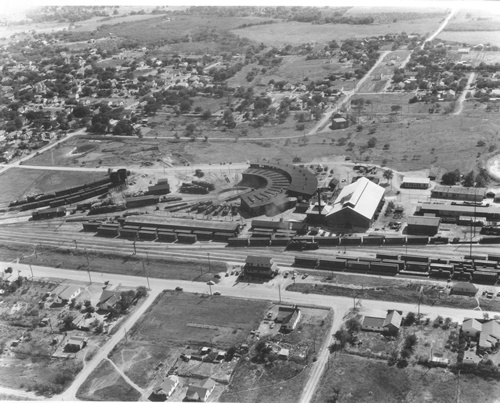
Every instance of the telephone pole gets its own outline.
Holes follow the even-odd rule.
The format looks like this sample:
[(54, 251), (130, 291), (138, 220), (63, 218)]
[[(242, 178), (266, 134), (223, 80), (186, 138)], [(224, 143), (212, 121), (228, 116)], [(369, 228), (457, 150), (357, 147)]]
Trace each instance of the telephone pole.
[(87, 268), (90, 284), (92, 284), (92, 282), (90, 272), (90, 265), (89, 261), (88, 252), (86, 248), (85, 251), (87, 262)]
[(149, 279), (146, 268), (145, 267), (143, 259), (142, 262), (143, 270), (144, 270), (147, 281), (148, 286), (148, 290), (151, 290), (150, 286)]

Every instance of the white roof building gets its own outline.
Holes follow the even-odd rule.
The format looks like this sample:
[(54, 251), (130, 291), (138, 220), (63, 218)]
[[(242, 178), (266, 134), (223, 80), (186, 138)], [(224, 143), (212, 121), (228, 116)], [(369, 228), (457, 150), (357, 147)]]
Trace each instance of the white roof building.
[(371, 225), (375, 215), (379, 210), (383, 203), (385, 190), (380, 186), (372, 182), (364, 177), (362, 177), (355, 182), (343, 188), (333, 205), (333, 209), (326, 217), (327, 225), (334, 227), (341, 227), (346, 229), (361, 228), (367, 229)]

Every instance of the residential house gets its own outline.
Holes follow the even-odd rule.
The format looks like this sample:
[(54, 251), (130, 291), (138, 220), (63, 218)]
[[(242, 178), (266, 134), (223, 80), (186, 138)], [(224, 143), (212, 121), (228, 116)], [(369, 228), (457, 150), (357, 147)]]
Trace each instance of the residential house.
[(149, 401), (164, 401), (170, 397), (179, 384), (179, 380), (178, 376), (174, 375), (170, 375), (159, 383), (153, 390), (153, 391), (149, 397)]
[(386, 332), (392, 334), (397, 334), (401, 326), (402, 318), (402, 313), (398, 311), (394, 310), (388, 310), (390, 311), (377, 313), (372, 316), (364, 316), (362, 323), (362, 330), (371, 331), (382, 332)]
[(206, 402), (208, 398), (215, 388), (216, 384), (211, 378), (207, 378), (202, 382), (198, 385), (189, 385), (186, 395), (184, 400), (192, 402)]
[(289, 332), (294, 330), (301, 316), (301, 312), (297, 306), (290, 307), (286, 307), (280, 306), (278, 310), (278, 314), (274, 321), (277, 323), (281, 323), (280, 331), (285, 332)]
[(339, 118), (335, 118), (332, 120), (332, 124), (331, 126), (333, 130), (339, 129), (343, 129), (348, 127), (348, 122), (345, 118), (341, 117)]
[(59, 285), (50, 293), (53, 298), (53, 305), (58, 305), (60, 306), (66, 304), (78, 296), (81, 292), (81, 288), (77, 286)]
[(72, 324), (73, 328), (85, 331), (89, 331), (93, 325), (96, 321), (102, 323), (105, 317), (95, 312), (91, 313), (89, 312), (80, 314), (73, 320)]
[(480, 334), (482, 329), (482, 325), (480, 322), (473, 318), (467, 318), (463, 320), (462, 329), (462, 333), (468, 337), (475, 338), (477, 338)]
[(278, 353), (278, 357), (279, 359), (288, 360), (289, 356), (289, 349), (281, 348), (279, 352)]
[(84, 348), (86, 345), (88, 341), (88, 337), (75, 336), (71, 336), (68, 340), (64, 348), (65, 351), (70, 352), (77, 352)]

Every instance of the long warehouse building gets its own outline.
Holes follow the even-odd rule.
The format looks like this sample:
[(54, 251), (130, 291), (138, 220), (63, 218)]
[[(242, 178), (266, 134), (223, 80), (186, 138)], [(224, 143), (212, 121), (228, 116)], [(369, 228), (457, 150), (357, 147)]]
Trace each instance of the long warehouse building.
[(154, 227), (159, 229), (182, 230), (190, 230), (205, 231), (229, 233), (237, 235), (241, 226), (236, 222), (230, 222), (207, 220), (199, 220), (175, 218), (171, 218), (158, 215), (151, 215), (131, 216), (126, 218), (124, 226), (143, 226)]
[(500, 220), (500, 208), (489, 207), (458, 205), (450, 205), (440, 204), (424, 203), (419, 206), (418, 205), (414, 215), (433, 214), (438, 217), (457, 217), (462, 216), (483, 217), (489, 220)]

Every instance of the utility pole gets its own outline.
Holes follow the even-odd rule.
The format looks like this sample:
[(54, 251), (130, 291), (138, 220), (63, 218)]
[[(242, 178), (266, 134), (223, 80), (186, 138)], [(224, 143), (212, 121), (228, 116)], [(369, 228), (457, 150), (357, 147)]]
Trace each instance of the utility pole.
[(91, 285), (92, 283), (90, 272), (90, 265), (89, 261), (88, 252), (86, 248), (85, 250), (87, 262), (87, 269), (89, 277), (90, 283)]
[(279, 297), (279, 301), (281, 304), (281, 289), (280, 285), (278, 285)]
[(146, 277), (148, 286), (148, 290), (151, 290), (150, 286), (149, 279), (146, 268), (145, 269), (144, 261), (142, 261), (143, 270), (144, 270)]
[(134, 253), (132, 254), (136, 255), (136, 237), (133, 242)]
[(75, 239), (73, 240), (75, 244), (75, 248), (77, 251), (78, 247), (77, 244), (77, 240)]
[(124, 330), (126, 343), (128, 343), (127, 331), (125, 327)]
[(32, 281), (34, 277), (32, 268), (31, 263), (29, 263), (30, 271), (31, 271), (32, 279)]
[(207, 253), (208, 263), (209, 268), (209, 272), (211, 272), (211, 268), (210, 255), (211, 254)]

